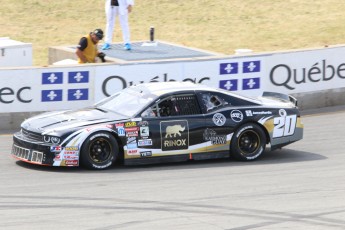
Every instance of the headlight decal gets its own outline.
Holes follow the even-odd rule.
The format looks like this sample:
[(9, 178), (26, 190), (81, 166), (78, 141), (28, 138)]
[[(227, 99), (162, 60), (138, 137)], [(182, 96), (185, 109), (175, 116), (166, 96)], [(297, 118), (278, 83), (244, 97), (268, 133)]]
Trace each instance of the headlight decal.
[(56, 145), (60, 143), (60, 138), (55, 136), (44, 135), (43, 138), (44, 142), (47, 143), (55, 144)]

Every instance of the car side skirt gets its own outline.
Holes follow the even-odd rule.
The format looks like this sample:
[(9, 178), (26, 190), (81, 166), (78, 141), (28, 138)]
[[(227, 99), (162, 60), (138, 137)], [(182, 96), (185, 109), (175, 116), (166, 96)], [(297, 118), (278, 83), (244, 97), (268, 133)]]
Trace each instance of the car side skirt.
[(151, 157), (146, 157), (127, 159), (124, 160), (124, 165), (140, 165), (155, 164), (166, 163), (183, 162), (191, 160), (199, 160), (218, 159), (227, 158), (231, 157), (229, 151), (223, 151), (221, 152), (199, 153), (182, 154), (178, 155), (167, 156)]

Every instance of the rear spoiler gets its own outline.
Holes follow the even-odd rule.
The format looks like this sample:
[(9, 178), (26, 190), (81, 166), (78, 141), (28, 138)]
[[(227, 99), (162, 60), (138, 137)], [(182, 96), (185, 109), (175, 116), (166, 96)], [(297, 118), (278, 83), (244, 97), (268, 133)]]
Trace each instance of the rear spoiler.
[(285, 101), (290, 102), (297, 107), (297, 99), (294, 97), (293, 96), (281, 93), (273, 92), (269, 92), (265, 91), (265, 93), (264, 91), (262, 97), (267, 97), (280, 99)]

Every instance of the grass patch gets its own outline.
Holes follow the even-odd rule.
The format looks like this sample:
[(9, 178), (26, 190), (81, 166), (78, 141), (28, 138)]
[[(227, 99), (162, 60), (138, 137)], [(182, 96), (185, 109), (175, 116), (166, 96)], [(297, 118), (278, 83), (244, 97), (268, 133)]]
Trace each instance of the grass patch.
[[(227, 54), (233, 54), (235, 49), (242, 48), (248, 48), (258, 52), (303, 48), (307, 48), (344, 43), (345, 33), (345, 15), (343, 11), (345, 2), (337, 0), (318, 0), (310, 1), (288, 0), (187, 0), (145, 0), (147, 1), (137, 0), (130, 16), (131, 37), (133, 41), (149, 40), (149, 26), (154, 26), (156, 30), (156, 39), (212, 51)], [(33, 44), (34, 65), (48, 65), (48, 47), (53, 46), (77, 44), (80, 37), (96, 28), (105, 28), (104, 0), (98, 0), (85, 1), (79, 0), (62, 0), (58, 1), (36, 0), (1, 0), (0, 16), (1, 36)], [(113, 42), (122, 42), (121, 32), (117, 21)]]

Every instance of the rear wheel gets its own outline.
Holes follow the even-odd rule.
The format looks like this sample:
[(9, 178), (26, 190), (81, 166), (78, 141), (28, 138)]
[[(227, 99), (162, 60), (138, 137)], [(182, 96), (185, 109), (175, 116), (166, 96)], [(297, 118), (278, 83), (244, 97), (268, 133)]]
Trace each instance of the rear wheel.
[(117, 157), (119, 149), (116, 139), (110, 134), (105, 132), (98, 132), (89, 136), (85, 141), (82, 146), (81, 151), (81, 157), (80, 161), (83, 166), (90, 169), (105, 169), (111, 166), (115, 161)]
[(231, 156), (238, 160), (249, 161), (257, 159), (264, 151), (266, 146), (267, 139), (265, 133), (259, 125), (253, 123), (249, 123), (241, 126), (236, 130), (231, 140), (230, 148)]

